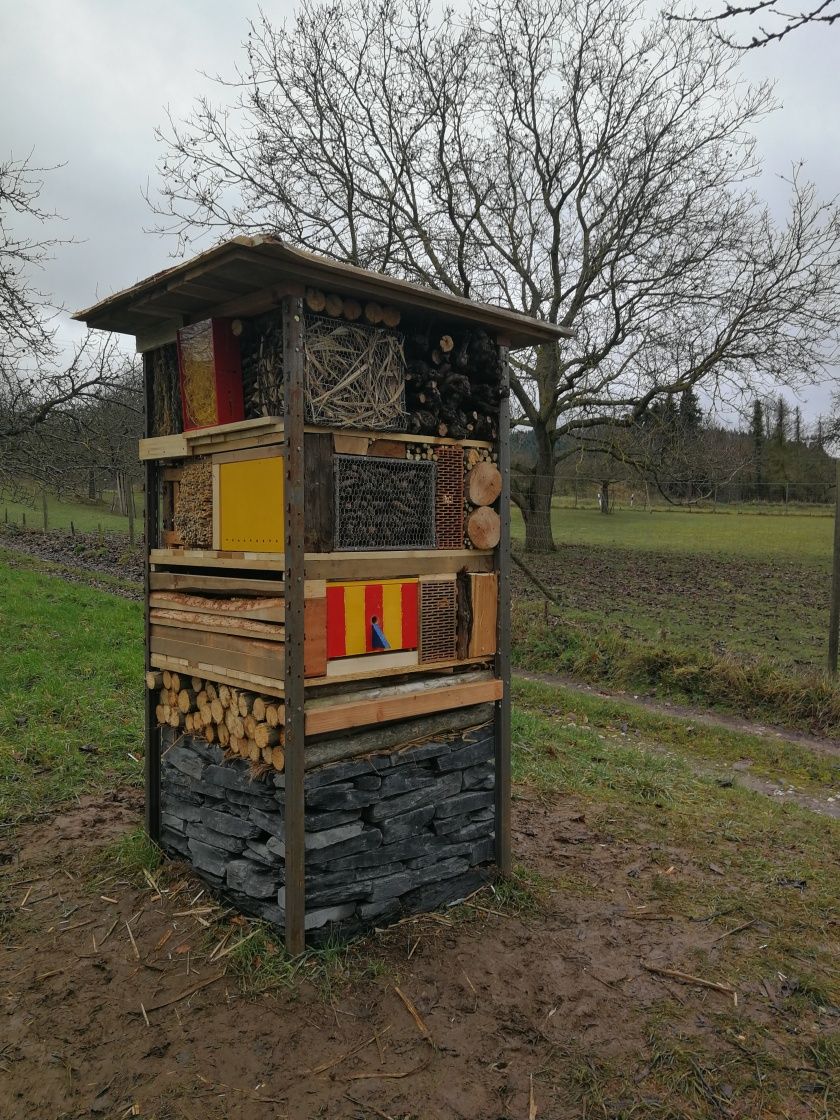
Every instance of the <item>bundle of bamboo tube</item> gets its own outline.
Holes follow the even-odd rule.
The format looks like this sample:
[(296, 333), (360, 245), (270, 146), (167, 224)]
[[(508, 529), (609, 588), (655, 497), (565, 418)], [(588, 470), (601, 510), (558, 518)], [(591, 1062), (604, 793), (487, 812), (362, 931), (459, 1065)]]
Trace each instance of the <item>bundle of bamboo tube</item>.
[(147, 687), (158, 692), (155, 714), (159, 726), (168, 726), (189, 735), (202, 736), (210, 743), (217, 743), (230, 755), (271, 766), (278, 771), (283, 771), (285, 765), (283, 715), (283, 704), (275, 698), (169, 671), (151, 670), (145, 674)]

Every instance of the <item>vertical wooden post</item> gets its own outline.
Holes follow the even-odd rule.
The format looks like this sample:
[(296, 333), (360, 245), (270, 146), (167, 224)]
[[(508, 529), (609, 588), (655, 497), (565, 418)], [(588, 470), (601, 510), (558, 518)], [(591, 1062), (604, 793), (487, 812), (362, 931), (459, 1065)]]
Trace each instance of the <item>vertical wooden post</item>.
[[(155, 712), (156, 698), (154, 690), (145, 688), (144, 722), (145, 740), (144, 762), (145, 784), (145, 821), (147, 833), (153, 841), (158, 842), (160, 835), (160, 738)], [(157, 464), (147, 460), (145, 467), (144, 490), (144, 670), (150, 666), (150, 628), (149, 611), (150, 569), (149, 560), (150, 550), (158, 546), (159, 526), (159, 482)], [(153, 414), (151, 361), (145, 354), (143, 358), (144, 377), (145, 421), (144, 428), (146, 437), (151, 435), (151, 418)]]
[(840, 641), (840, 485), (840, 456), (836, 461), (836, 489), (831, 590), (827, 665), (828, 672), (832, 675), (836, 675), (838, 666), (838, 645)]
[(503, 397), (499, 406), (498, 465), (502, 479), (500, 499), (501, 531), (500, 540), (496, 550), (496, 565), (499, 575), (499, 595), (497, 619), (497, 652), (495, 662), (496, 676), (503, 682), (503, 698), (495, 704), (495, 830), (496, 864), (502, 874), (509, 875), (512, 869), (511, 836), (511, 735), (510, 610), (510, 426), (508, 349), (503, 345), (499, 351), (502, 368), (501, 386)]
[(299, 297), (287, 296), (283, 305), (285, 506), (284, 514), (285, 596), (284, 692), (285, 712), (285, 937), (287, 950), (293, 955), (301, 954), (305, 945), (305, 892), (304, 689), (304, 601), (305, 583), (304, 518), (304, 482), (303, 305)]

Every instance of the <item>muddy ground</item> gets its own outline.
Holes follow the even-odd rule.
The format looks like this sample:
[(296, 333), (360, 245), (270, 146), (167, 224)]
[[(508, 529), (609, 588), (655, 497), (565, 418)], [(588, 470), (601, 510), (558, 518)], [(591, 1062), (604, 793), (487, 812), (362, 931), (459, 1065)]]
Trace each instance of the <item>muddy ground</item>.
[[(667, 842), (629, 843), (613, 833), (609, 817), (589, 818), (572, 798), (541, 798), (524, 789), (515, 802), (514, 844), (519, 860), (544, 878), (538, 901), (483, 891), (458, 910), (413, 921), (366, 939), (340, 961), (309, 960), (286, 985), (260, 995), (242, 991), (266, 977), (266, 960), (237, 965), (228, 947), (261, 931), (217, 909), (191, 874), (172, 865), (147, 880), (102, 861), (102, 848), (140, 823), (141, 796), (132, 790), (81, 803), (7, 837), (2, 845), (2, 945), (0, 949), (0, 1119), (141, 1116), (157, 1120), (421, 1118), (425, 1120), (559, 1120), (574, 1117), (832, 1117), (818, 1071), (800, 1072), (789, 1032), (802, 1032), (802, 1016), (788, 1017), (784, 986), (757, 982), (733, 994), (660, 976), (644, 966), (681, 969), (725, 984), (729, 927), (714, 912), (691, 919), (670, 914), (655, 890)], [(782, 1109), (764, 1109), (754, 1091), (740, 1099), (737, 1069), (751, 1070), (757, 1038), (762, 1057), (791, 1065), (790, 1094)], [(676, 1066), (667, 1039), (691, 1038), (699, 1110), (672, 1084)], [(667, 849), (671, 873), (711, 876), (684, 851)], [(757, 923), (732, 935), (758, 944), (766, 932)]]

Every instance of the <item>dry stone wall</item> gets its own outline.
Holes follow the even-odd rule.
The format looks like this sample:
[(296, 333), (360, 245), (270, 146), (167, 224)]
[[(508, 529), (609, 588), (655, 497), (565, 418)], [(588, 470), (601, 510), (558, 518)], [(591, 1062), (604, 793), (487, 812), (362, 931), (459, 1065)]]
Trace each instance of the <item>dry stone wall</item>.
[[(487, 865), (494, 861), (494, 749), (491, 723), (446, 739), (391, 752), (331, 764), (307, 773), (305, 783), (306, 927), (312, 943), (331, 935), (354, 936), (374, 924), (383, 924), (463, 898), (483, 883)], [(161, 844), (171, 854), (189, 861), (201, 877), (243, 911), (283, 927), (285, 914), (284, 774), (271, 774), (262, 780), (252, 780), (248, 765), (239, 760), (225, 761), (220, 748), (189, 737), (174, 738), (174, 733), (164, 736), (161, 769)]]

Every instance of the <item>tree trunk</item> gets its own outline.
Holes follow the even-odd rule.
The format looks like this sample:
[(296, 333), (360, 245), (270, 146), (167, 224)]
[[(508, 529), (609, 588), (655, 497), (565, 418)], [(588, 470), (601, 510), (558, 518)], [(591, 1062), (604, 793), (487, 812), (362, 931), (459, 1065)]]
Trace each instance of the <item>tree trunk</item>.
[(94, 469), (90, 467), (88, 475), (88, 499), (95, 502), (97, 494), (96, 487), (96, 478)]
[(609, 492), (610, 480), (603, 480), (601, 484), (600, 499), (600, 511), (604, 514), (610, 514), (610, 497)]
[(553, 551), (555, 547), (551, 523), (551, 507), (554, 485), (554, 473), (553, 448), (547, 434), (535, 430), (537, 449), (537, 458), (529, 477), (525, 481), (521, 498), (519, 503), (525, 523), (525, 551), (534, 553)]

